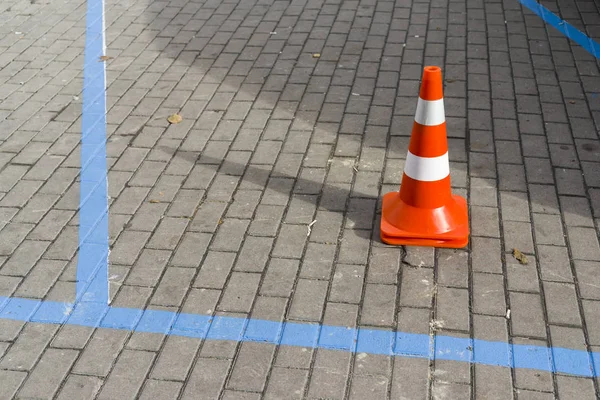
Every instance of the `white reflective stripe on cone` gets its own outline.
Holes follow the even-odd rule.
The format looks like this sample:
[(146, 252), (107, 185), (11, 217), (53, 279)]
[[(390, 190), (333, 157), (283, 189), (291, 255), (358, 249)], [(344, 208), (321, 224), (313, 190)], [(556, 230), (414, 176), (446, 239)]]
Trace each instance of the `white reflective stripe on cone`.
[(415, 121), (420, 124), (426, 126), (434, 126), (442, 124), (445, 120), (444, 103), (442, 99), (431, 101), (424, 100), (419, 97), (415, 117)]
[(420, 157), (415, 155), (408, 151), (404, 169), (404, 173), (411, 178), (420, 181), (437, 181), (446, 178), (449, 174), (449, 161), (447, 151), (444, 155), (436, 157)]

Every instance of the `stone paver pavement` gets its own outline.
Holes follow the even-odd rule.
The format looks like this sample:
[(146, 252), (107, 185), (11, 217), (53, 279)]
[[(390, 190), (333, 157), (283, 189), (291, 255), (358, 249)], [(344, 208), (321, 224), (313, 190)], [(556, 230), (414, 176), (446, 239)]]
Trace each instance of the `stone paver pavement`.
[[(111, 306), (198, 314), (354, 327), (600, 352), (600, 137), (600, 76), (598, 60), (514, 0), (469, 1), (465, 0), (184, 0), (160, 1), (106, 0), (107, 136)], [(85, 326), (34, 323), (3, 318), (0, 322), (0, 399), (262, 399), (594, 399), (600, 394), (597, 378), (448, 360), (393, 356), (248, 341), (216, 340)], [(80, 192), (80, 154), (86, 3), (80, 0), (3, 0), (0, 6), (0, 295), (69, 303), (75, 298)], [(379, 240), (380, 197), (399, 186), (424, 64), (443, 67), (453, 190), (469, 199), (472, 236), (467, 250), (388, 247)], [(600, 39), (600, 15), (595, 1), (542, 1), (547, 8), (596, 40)], [(523, 266), (511, 254), (517, 247), (530, 261)], [(181, 113), (183, 122), (170, 126), (167, 116)]]

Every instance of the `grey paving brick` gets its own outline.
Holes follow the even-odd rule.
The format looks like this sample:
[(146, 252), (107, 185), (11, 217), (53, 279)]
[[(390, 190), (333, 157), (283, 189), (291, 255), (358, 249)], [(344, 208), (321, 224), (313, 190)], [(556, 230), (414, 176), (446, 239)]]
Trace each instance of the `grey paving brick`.
[(402, 284), (400, 288), (400, 305), (404, 306), (425, 307), (430, 307), (434, 289), (433, 270), (425, 268), (420, 268), (404, 267), (402, 269)]
[(468, 306), (468, 293), (465, 289), (438, 287), (437, 292), (437, 298), (436, 302), (437, 306), (436, 319), (443, 321), (443, 327), (449, 329), (468, 330), (469, 319)]
[(183, 399), (197, 399), (201, 398), (210, 399), (218, 396), (221, 391), (232, 361), (224, 359), (199, 358), (196, 363), (183, 393)]
[(66, 261), (42, 260), (37, 264), (24, 280), (16, 293), (18, 295), (24, 297), (39, 298), (43, 298), (50, 289), (61, 273), (66, 265)]
[(531, 292), (539, 292), (539, 279), (535, 261), (532, 257), (528, 257), (528, 264), (523, 265), (515, 259), (508, 256), (506, 261), (507, 279), (507, 290)]
[(119, 214), (134, 214), (140, 206), (146, 197), (149, 191), (149, 188), (139, 187), (126, 187), (123, 191), (115, 201), (111, 205), (110, 209), (110, 213)]
[(590, 344), (595, 345), (600, 341), (600, 336), (597, 331), (598, 325), (598, 303), (594, 301), (590, 300), (582, 300), (583, 312), (584, 318), (588, 328), (588, 332)]
[(259, 400), (262, 396), (258, 393), (240, 391), (230, 390), (224, 390), (223, 393), (223, 397), (221, 397), (225, 400), (234, 400), (238, 399), (243, 400)]
[(339, 352), (323, 349), (318, 349), (312, 375), (310, 379), (308, 390), (308, 396), (315, 398), (323, 397), (330, 398), (343, 398), (345, 391), (349, 372), (350, 354), (343, 352)]
[(124, 265), (133, 265), (140, 252), (145, 245), (150, 236), (150, 233), (125, 230), (116, 242), (112, 249), (110, 256), (109, 256), (112, 263)]
[(512, 334), (520, 336), (528, 336), (546, 338), (545, 323), (539, 295), (514, 292), (510, 292), (509, 296), (511, 308), (511, 318)]
[(529, 196), (531, 199), (531, 203), (532, 211), (541, 213), (550, 214), (558, 214), (558, 199), (556, 198), (556, 194), (554, 186), (542, 185), (529, 185)]
[(381, 376), (374, 376), (360, 375), (353, 378), (350, 393), (350, 398), (355, 399), (369, 398), (371, 395), (374, 398), (378, 398), (385, 397), (387, 394), (388, 379)]
[(6, 369), (30, 371), (58, 329), (55, 325), (27, 324), (17, 339), (0, 363), (0, 368)]
[(283, 224), (280, 231), (275, 244), (272, 255), (275, 257), (283, 257), (300, 258), (302, 254), (307, 237), (307, 230), (306, 226), (300, 225)]
[(475, 376), (474, 389), (477, 396), (487, 398), (508, 398), (512, 397), (513, 388), (512, 387), (511, 376), (509, 370), (501, 367), (484, 365), (475, 365)]
[(525, 157), (525, 166), (527, 175), (527, 179), (528, 183), (549, 184), (554, 184), (554, 180), (552, 174), (552, 170), (551, 165), (549, 159), (539, 158), (533, 158)]
[(211, 236), (203, 233), (188, 232), (183, 235), (182, 240), (175, 252), (172, 260), (170, 265), (195, 268), (200, 265), (208, 247)]
[(21, 244), (4, 264), (0, 269), (0, 274), (5, 275), (20, 276), (24, 276), (28, 274), (48, 247), (50, 243), (48, 242), (40, 241), (25, 240)]
[[(59, 204), (54, 205), (60, 196), (52, 194), (35, 194), (25, 207), (21, 208), (21, 210), (14, 219), (15, 222), (38, 223), (53, 206), (56, 208), (67, 207), (62, 204), (66, 197), (64, 197)], [(79, 204), (77, 198), (77, 205), (72, 207), (72, 209), (76, 209)]]
[[(180, 176), (176, 176), (168, 175), (163, 174), (156, 184), (153, 186), (153, 190), (150, 192), (149, 197), (151, 199), (155, 199), (166, 202), (170, 202), (174, 199), (180, 188), (183, 182), (184, 178)], [(109, 176), (109, 184), (115, 180), (110, 179), (110, 173)]]
[(336, 267), (332, 283), (331, 291), (328, 298), (329, 301), (340, 302), (354, 303), (356, 304), (360, 302), (362, 295), (362, 290), (364, 282), (364, 266), (338, 264)]
[[(333, 243), (337, 241), (343, 221), (343, 216), (336, 212), (322, 211), (318, 211), (315, 217), (316, 222), (311, 228), (310, 242)], [(307, 223), (312, 223), (312, 220)]]
[(103, 381), (97, 377), (69, 374), (64, 385), (60, 391), (57, 398), (63, 400), (87, 399), (94, 398), (102, 385)]
[(577, 302), (577, 297), (574, 285), (565, 283), (549, 282), (544, 282), (543, 286), (545, 291), (546, 307), (548, 315), (548, 323), (560, 323), (574, 325), (581, 325), (581, 320), (579, 314), (579, 310)]
[(11, 255), (12, 253), (18, 246), (23, 240), (26, 236), (34, 227), (34, 226), (30, 224), (16, 223), (8, 223), (0, 232), (0, 255)]
[(217, 201), (231, 201), (234, 192), (237, 186), (239, 181), (239, 177), (235, 177), (230, 175), (217, 175), (206, 195), (206, 200)]
[(73, 373), (105, 377), (108, 375), (116, 358), (123, 347), (128, 336), (128, 332), (115, 330), (101, 330), (95, 332), (77, 362), (73, 368)]
[(501, 192), (500, 197), (501, 195), (502, 216), (503, 220), (530, 222), (527, 194), (526, 193), (512, 192)]
[(543, 280), (552, 281), (557, 281), (572, 282), (573, 278), (570, 266), (568, 251), (566, 247), (548, 246), (538, 246), (539, 255), (539, 260), (541, 275)]
[[(135, 231), (146, 231), (150, 232), (154, 230), (163, 216), (168, 205), (165, 203), (154, 203), (148, 202), (143, 204), (142, 204), (137, 213), (133, 217), (131, 221), (128, 225), (128, 228)], [(116, 215), (112, 217), (116, 219)]]
[(506, 309), (503, 277), (500, 275), (476, 273), (478, 274), (473, 274), (473, 312), (491, 315), (506, 315)]
[(573, 399), (580, 398), (580, 396), (594, 398), (594, 389), (592, 380), (568, 376), (558, 376), (557, 379), (558, 394), (561, 399)]
[(595, 272), (598, 267), (599, 262), (583, 261), (576, 261), (574, 262), (578, 285), (581, 298), (596, 299), (600, 299), (600, 285), (597, 276)]
[(478, 236), (499, 237), (499, 232), (498, 211), (496, 208), (472, 206), (471, 209), (471, 215), (473, 230), (473, 234)]
[(531, 224), (524, 222), (520, 222), (506, 221), (503, 226), (504, 230), (505, 246), (506, 250), (511, 250), (515, 248), (526, 253), (534, 253), (534, 249)]
[(391, 392), (391, 397), (395, 397), (406, 396), (417, 399), (426, 398), (428, 391), (428, 382), (427, 378), (428, 364), (427, 360), (412, 358), (395, 357), (394, 369), (392, 377)]
[(519, 389), (517, 391), (517, 395), (519, 400), (525, 399), (526, 400), (548, 400), (553, 399), (555, 398), (553, 393), (545, 392), (541, 392)]
[(30, 374), (19, 392), (18, 396), (25, 398), (52, 398), (59, 388), (62, 382), (79, 353), (75, 350), (57, 349), (48, 348), (44, 353), (39, 362)]
[(73, 216), (74, 212), (70, 211), (51, 210), (36, 226), (34, 230), (28, 235), (29, 238), (35, 240), (46, 240), (50, 241), (55, 239), (62, 229)]
[(298, 282), (292, 298), (292, 303), (288, 315), (289, 318), (304, 320), (311, 320), (316, 321), (320, 320), (321, 315), (324, 305), (327, 288), (327, 282), (321, 281), (300, 279)]
[(289, 194), (293, 187), (294, 182), (290, 179), (284, 178), (271, 178), (268, 183), (262, 199), (260, 204), (273, 205), (277, 205), (284, 206), (288, 204), (289, 198)]
[(556, 184), (559, 195), (565, 194), (566, 195), (574, 195), (585, 196), (585, 188), (581, 171), (577, 169), (555, 168)]
[(0, 388), (0, 397), (8, 399), (13, 398), (18, 389), (27, 376), (27, 372), (23, 371), (0, 370), (0, 378), (4, 384)]
[[(166, 166), (166, 164), (162, 162), (144, 161), (139, 168), (132, 178), (129, 182), (129, 186), (137, 186), (152, 187), (157, 181), (160, 175)], [(117, 170), (118, 163), (113, 167)]]
[(126, 278), (125, 283), (131, 285), (152, 286), (156, 285), (164, 270), (171, 255), (171, 251), (163, 250), (143, 249), (139, 258)]
[(274, 351), (275, 349), (273, 345), (248, 342), (242, 344), (231, 373), (231, 376), (228, 382), (227, 387), (231, 389), (258, 391), (262, 391), (265, 385), (268, 371), (273, 358)]
[(193, 278), (195, 274), (194, 270), (188, 268), (168, 267), (163, 275), (150, 303), (163, 306), (179, 306), (183, 300), (183, 298), (187, 292)]
[[(20, 182), (21, 177), (28, 171), (28, 167), (20, 165), (7, 165), (0, 173), (0, 192), (9, 192), (14, 185)], [(35, 184), (31, 185), (35, 187)]]
[(235, 270), (239, 271), (254, 272), (262, 272), (265, 268), (273, 242), (272, 238), (255, 237), (249, 236), (245, 241), (240, 252), (240, 255), (235, 266)]
[(269, 263), (266, 274), (262, 283), (260, 290), (260, 295), (273, 296), (277, 296), (288, 297), (292, 291), (293, 286), (298, 272), (299, 264), (298, 260), (286, 259), (272, 258)]
[(363, 313), (361, 313), (360, 323), (365, 325), (382, 326), (391, 326), (394, 321), (394, 315), (396, 298), (397, 294), (395, 285), (366, 284), (363, 307)]
[(126, 149), (121, 157), (118, 161), (113, 168), (118, 171), (135, 171), (139, 168), (142, 163), (148, 152), (148, 149), (131, 147)]
[(189, 220), (185, 218), (178, 218), (165, 217), (161, 221), (158, 227), (155, 231), (147, 245), (149, 248), (160, 249), (174, 250), (181, 238), (189, 222)]
[(438, 252), (438, 283), (446, 286), (463, 287), (467, 287), (468, 275), (468, 253), (458, 250), (440, 249)]
[(204, 202), (199, 206), (198, 210), (191, 223), (189, 229), (193, 231), (208, 232), (214, 232), (219, 224), (227, 204), (222, 202)]
[(167, 400), (168, 399), (177, 399), (183, 385), (179, 382), (165, 381), (159, 380), (147, 379), (143, 387), (139, 398), (145, 400), (156, 399), (158, 398)]
[(303, 397), (304, 389), (306, 385), (308, 376), (308, 371), (304, 370), (278, 367), (274, 367), (271, 372), (270, 378), (267, 384), (266, 390), (264, 395), (265, 399), (277, 399), (285, 397), (292, 399), (300, 399)]
[(7, 297), (11, 296), (15, 291), (22, 280), (22, 278), (18, 277), (4, 276), (0, 276), (0, 295)]
[(221, 300), (218, 307), (219, 311), (230, 311), (249, 312), (255, 295), (258, 289), (260, 279), (260, 275), (252, 273), (233, 272), (228, 282)]
[(224, 251), (237, 251), (240, 247), (250, 221), (249, 220), (235, 219), (225, 219), (220, 226), (215, 238), (210, 246), (211, 250)]
[(354, 264), (366, 264), (368, 256), (369, 243), (367, 237), (370, 232), (359, 230), (345, 229), (342, 235), (340, 250), (338, 261), (341, 263)]
[(335, 252), (335, 246), (325, 244), (309, 243), (302, 264), (300, 272), (300, 277), (312, 279), (329, 279), (331, 275)]
[(257, 206), (262, 192), (254, 191), (238, 190), (235, 195), (233, 203), (230, 206), (227, 211), (227, 216), (233, 218), (252, 218), (252, 217)]
[(235, 253), (229, 253), (209, 251), (201, 267), (193, 287), (223, 288), (228, 275), (233, 265), (235, 257)]
[(379, 248), (373, 247), (371, 251), (371, 256), (368, 264), (366, 281), (370, 283), (397, 284), (398, 274), (400, 258), (400, 249), (388, 248)]
[(559, 246), (564, 245), (564, 236), (562, 228), (562, 221), (558, 216), (543, 214), (533, 214), (535, 230), (535, 239), (537, 244), (544, 244), (557, 245)]
[(52, 347), (63, 348), (83, 349), (94, 331), (93, 328), (74, 325), (63, 325), (50, 343)]
[(135, 398), (155, 357), (154, 353), (140, 351), (124, 350), (121, 354), (118, 359), (99, 394), (98, 398), (113, 398), (117, 396), (124, 398)]
[(600, 260), (600, 249), (597, 237), (593, 229), (573, 227), (568, 227), (567, 232), (573, 259), (592, 260)]
[(195, 355), (199, 347), (200, 343), (199, 339), (174, 336), (169, 336), (152, 370), (150, 376), (159, 380), (168, 380), (183, 381), (185, 380), (194, 360)]
[(19, 211), (19, 209), (15, 208), (0, 208), (0, 230), (3, 228), (11, 221), (12, 217), (16, 215)]

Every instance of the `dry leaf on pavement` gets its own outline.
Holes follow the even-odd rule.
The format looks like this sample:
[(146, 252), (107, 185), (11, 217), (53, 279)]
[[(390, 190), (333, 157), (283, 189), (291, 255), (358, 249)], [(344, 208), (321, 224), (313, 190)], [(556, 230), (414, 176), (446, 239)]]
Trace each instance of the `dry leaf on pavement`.
[(528, 264), (528, 260), (526, 256), (521, 252), (518, 249), (514, 248), (513, 251), (513, 256), (522, 264)]
[(181, 122), (182, 120), (182, 119), (181, 115), (177, 114), (172, 114), (174, 115), (169, 116), (167, 120), (168, 120), (169, 123), (173, 124), (177, 124)]

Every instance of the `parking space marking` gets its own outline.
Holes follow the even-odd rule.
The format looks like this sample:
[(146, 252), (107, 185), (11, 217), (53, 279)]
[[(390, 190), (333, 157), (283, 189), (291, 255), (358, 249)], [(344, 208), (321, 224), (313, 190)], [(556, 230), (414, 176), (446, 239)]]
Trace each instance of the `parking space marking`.
[(80, 197), (79, 228), (79, 248), (77, 270), (76, 297), (75, 301), (96, 302), (108, 304), (108, 255), (109, 251), (108, 234), (108, 192), (106, 150), (106, 93), (105, 42), (104, 0), (88, 0), (86, 20), (86, 37), (84, 61), (84, 76), (82, 118)]
[[(208, 316), (155, 310), (112, 307), (108, 304), (108, 211), (106, 145), (106, 75), (105, 64), (101, 58), (105, 55), (104, 16), (104, 0), (88, 0), (87, 11), (82, 123), (79, 247), (77, 272), (76, 297), (73, 303), (66, 303), (19, 298), (0, 297), (0, 318), (31, 322), (75, 325), (174, 335), (213, 340), (246, 341), (281, 345), (331, 349), (340, 351), (445, 360), (556, 372), (582, 376), (596, 376), (600, 363), (600, 353), (561, 348), (530, 346), (438, 335), (417, 334), (370, 328), (352, 328), (293, 322), (281, 322), (221, 316)], [(600, 55), (599, 44), (533, 0), (519, 0), (522, 4), (596, 57)]]
[(439, 335), (418, 334), (370, 328), (353, 328), (294, 322), (282, 322), (221, 316), (214, 316), (180, 313), (158, 310), (111, 307), (100, 303), (80, 302), (75, 306), (65, 303), (17, 298), (0, 298), (0, 305), (4, 300), (5, 306), (0, 313), (0, 318), (15, 320), (84, 326), (189, 337), (198, 339), (260, 343), (311, 348), (317, 348), (367, 354), (445, 360), (514, 368), (520, 368), (589, 377), (596, 377), (600, 362), (600, 353), (554, 347), (532, 346)]

